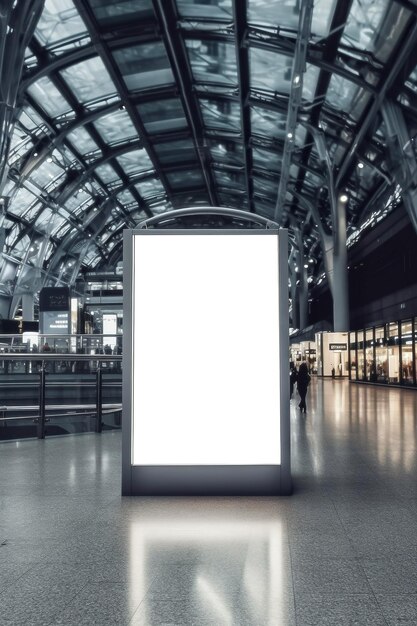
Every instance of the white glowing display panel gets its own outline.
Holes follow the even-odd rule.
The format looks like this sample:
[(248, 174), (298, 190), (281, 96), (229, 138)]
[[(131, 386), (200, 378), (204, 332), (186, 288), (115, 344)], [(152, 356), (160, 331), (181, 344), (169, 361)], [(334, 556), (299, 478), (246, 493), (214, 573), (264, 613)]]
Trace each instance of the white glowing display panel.
[(132, 465), (280, 465), (280, 387), (278, 264), (278, 235), (236, 234), (161, 234), (133, 237), (132, 386)]

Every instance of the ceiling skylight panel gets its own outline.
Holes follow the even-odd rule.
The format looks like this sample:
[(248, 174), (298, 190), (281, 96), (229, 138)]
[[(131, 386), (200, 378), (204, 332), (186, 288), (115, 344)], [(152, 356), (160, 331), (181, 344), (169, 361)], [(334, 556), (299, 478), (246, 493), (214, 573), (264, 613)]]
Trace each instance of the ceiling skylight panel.
[(242, 143), (235, 141), (225, 141), (213, 139), (208, 141), (210, 151), (213, 161), (233, 165), (242, 165), (244, 156)]
[(38, 113), (31, 107), (27, 105), (28, 106), (24, 106), (17, 123), (17, 127), (24, 129), (26, 133), (26, 131), (33, 131), (38, 128), (44, 125), (45, 123)]
[(124, 190), (118, 194), (117, 198), (124, 206), (128, 206), (135, 202), (137, 202), (136, 201), (132, 194), (129, 190)]
[(72, 112), (71, 107), (67, 101), (60, 92), (54, 85), (48, 77), (44, 76), (28, 87), (27, 91), (37, 103), (52, 119), (67, 113)]
[(298, 27), (299, 15), (299, 4), (298, 0), (248, 0), (248, 9), (247, 7), (248, 22), (251, 24), (271, 27), (275, 29), (282, 28), (288, 29), (296, 31)]
[(240, 106), (237, 102), (233, 102), (229, 100), (210, 100), (200, 99), (200, 105), (205, 124), (207, 128), (220, 129), (228, 132), (233, 131), (240, 133), (241, 129), (240, 116)]
[(188, 189), (203, 186), (204, 184), (203, 178), (202, 174), (200, 170), (192, 169), (183, 170), (174, 172), (168, 172), (166, 176), (170, 186), (174, 189)]
[(192, 39), (185, 42), (187, 49), (194, 78), (197, 82), (210, 83), (225, 83), (233, 87), (237, 87), (238, 83), (235, 47), (233, 44), (214, 40), (196, 40)]
[(263, 50), (252, 47), (249, 52), (250, 68), (250, 81), (251, 89), (255, 89), (286, 94), (289, 94), (291, 86), (291, 81), (293, 58), (275, 53), (271, 51)]
[(329, 34), (331, 23), (337, 2), (337, 0), (316, 0), (314, 3), (311, 30), (312, 37), (316, 39), (327, 37)]
[(273, 197), (277, 195), (278, 189), (278, 180), (274, 181), (265, 177), (254, 176), (253, 181), (254, 189), (255, 193), (269, 197)]
[[(151, 209), (153, 214), (160, 214), (172, 210), (174, 208), (171, 202), (166, 199), (165, 197), (163, 198), (158, 197), (149, 201), (148, 203)], [(142, 214), (139, 219), (146, 219), (146, 215)]]
[(20, 187), (17, 191), (12, 197), (9, 204), (8, 211), (13, 214), (17, 216), (21, 216), (24, 211), (28, 209), (31, 205), (37, 201), (37, 197), (24, 187)]
[(320, 70), (317, 66), (310, 64), (306, 64), (306, 71), (303, 75), (302, 99), (311, 103), (314, 99)]
[(190, 139), (184, 139), (182, 140), (175, 140), (165, 143), (159, 143), (154, 145), (154, 150), (160, 163), (165, 165), (180, 162), (194, 161), (198, 159), (195, 150), (193, 141)]
[(128, 90), (134, 92), (169, 85), (173, 85), (175, 82), (166, 51), (162, 42), (157, 41), (150, 43), (115, 50), (113, 53), (114, 58), (122, 74), (125, 83)]
[(128, 113), (125, 111), (121, 110), (100, 117), (94, 122), (94, 126), (100, 134), (103, 140), (109, 145), (118, 145), (126, 142), (130, 140), (138, 138), (137, 132)]
[(171, 98), (167, 99), (160, 99), (153, 101), (140, 104), (137, 108), (146, 130), (150, 134), (156, 134), (164, 132), (184, 129), (188, 127), (187, 122), (182, 104), (180, 98)]
[(45, 0), (44, 8), (35, 31), (35, 37), (41, 44), (47, 48), (51, 48), (60, 42), (89, 37), (86, 26), (71, 0)]
[(10, 165), (18, 159), (28, 153), (33, 147), (33, 142), (31, 139), (30, 135), (26, 135), (22, 133), (22, 130), (15, 126), (10, 145), (10, 150), (8, 160)]
[(134, 174), (138, 174), (145, 171), (153, 171), (154, 167), (145, 149), (137, 150), (129, 152), (117, 157), (116, 159), (123, 169), (126, 174), (130, 175)]
[(112, 80), (101, 59), (97, 56), (71, 66), (61, 71), (62, 76), (77, 98), (82, 104), (86, 104), (90, 102), (96, 102), (114, 96), (117, 92), (116, 88)]
[(252, 149), (252, 153), (253, 163), (255, 168), (264, 169), (277, 172), (280, 170), (281, 166), (282, 158), (276, 149), (273, 153), (273, 151), (253, 146)]
[(106, 163), (95, 168), (95, 172), (105, 184), (112, 183), (116, 181), (121, 181), (111, 165)]
[(206, 18), (216, 20), (230, 20), (233, 14), (232, 5), (232, 0), (213, 0), (209, 3), (205, 2), (202, 0), (177, 0), (177, 7), (180, 17), (193, 19)]
[(142, 198), (147, 199), (154, 196), (158, 196), (165, 193), (165, 190), (161, 182), (158, 178), (148, 178), (145, 180), (137, 183), (135, 186)]
[(326, 96), (326, 103), (338, 110), (348, 113), (356, 121), (363, 112), (370, 98), (370, 94), (357, 85), (338, 75), (333, 73)]
[(217, 184), (221, 187), (231, 187), (236, 190), (240, 190), (242, 191), (246, 189), (246, 184), (244, 175), (242, 173), (236, 172), (226, 169), (220, 169), (214, 166), (214, 174)]
[(386, 61), (405, 27), (410, 16), (410, 12), (391, 0), (354, 0), (343, 34), (341, 43), (361, 50), (365, 50), (373, 54), (381, 61)]
[(40, 209), (43, 205), (41, 202), (36, 202), (38, 203), (33, 204), (25, 211), (23, 211), (21, 215), (20, 214), (21, 219), (27, 222), (32, 222), (35, 218)]
[(50, 208), (46, 207), (39, 216), (35, 223), (36, 230), (50, 234), (51, 227), (52, 227), (54, 223), (55, 216), (53, 212)]
[(251, 124), (252, 132), (261, 136), (264, 136), (281, 139), (285, 139), (286, 121), (286, 116), (270, 109), (259, 107), (251, 107)]
[(34, 182), (41, 188), (48, 186), (52, 181), (58, 177), (62, 176), (64, 172), (60, 166), (54, 162), (49, 162), (45, 160), (35, 169), (31, 173), (29, 179)]
[(88, 153), (96, 151), (99, 148), (88, 132), (84, 127), (80, 126), (81, 127), (76, 128), (70, 133), (68, 135), (68, 139), (72, 145), (79, 153), (84, 155)]
[(108, 24), (113, 26), (122, 22), (131, 22), (145, 19), (153, 16), (154, 14), (151, 0), (87, 0), (98, 22), (102, 25)]

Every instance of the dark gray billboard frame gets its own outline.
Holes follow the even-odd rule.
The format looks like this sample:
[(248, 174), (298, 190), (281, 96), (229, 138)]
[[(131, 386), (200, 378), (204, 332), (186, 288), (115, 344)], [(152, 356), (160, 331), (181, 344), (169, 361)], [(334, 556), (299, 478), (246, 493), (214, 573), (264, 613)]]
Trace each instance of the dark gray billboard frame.
[[(172, 229), (168, 230), (146, 229), (125, 230), (123, 248), (124, 287), (123, 396), (122, 438), (122, 495), (129, 496), (262, 496), (289, 495), (292, 491), (290, 461), (289, 377), (288, 370), (289, 336), (288, 301), (288, 235), (285, 229), (244, 229), (240, 230), (232, 229), (196, 229), (190, 230)], [(281, 465), (232, 465), (142, 466), (132, 465), (132, 396), (133, 350), (133, 237), (138, 236), (172, 235), (173, 234), (197, 235), (202, 234), (230, 234), (278, 236), (279, 301), (280, 373), (280, 425)]]

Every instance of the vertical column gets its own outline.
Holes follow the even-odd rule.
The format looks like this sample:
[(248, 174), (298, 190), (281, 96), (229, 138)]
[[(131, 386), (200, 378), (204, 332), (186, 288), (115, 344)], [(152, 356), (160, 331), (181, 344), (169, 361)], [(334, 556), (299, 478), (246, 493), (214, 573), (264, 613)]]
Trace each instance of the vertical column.
[(298, 304), (299, 328), (302, 329), (306, 328), (308, 324), (308, 295), (307, 272), (304, 266), (305, 264), (303, 238), (303, 232), (299, 230), (296, 230), (296, 245), (297, 255), (296, 253), (299, 277), (297, 288), (298, 286)]
[(348, 285), (347, 262), (346, 233), (346, 217), (345, 204), (339, 198), (337, 204), (338, 217), (337, 232), (334, 232), (335, 244), (333, 251), (333, 305), (334, 331), (349, 331), (349, 302)]
[(34, 321), (34, 295), (30, 293), (22, 294), (22, 319), (25, 321)]
[(294, 267), (289, 266), (289, 270), (290, 282), (290, 287), (292, 303), (292, 320), (291, 318), (293, 328), (300, 328), (299, 321), (298, 292), (296, 282), (296, 273)]

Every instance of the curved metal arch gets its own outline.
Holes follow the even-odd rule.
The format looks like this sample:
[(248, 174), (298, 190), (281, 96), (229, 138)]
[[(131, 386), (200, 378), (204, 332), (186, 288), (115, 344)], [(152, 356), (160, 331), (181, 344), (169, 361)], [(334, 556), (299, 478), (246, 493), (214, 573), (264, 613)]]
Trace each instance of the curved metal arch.
[(241, 210), (224, 207), (215, 207), (208, 206), (204, 207), (190, 207), (169, 211), (147, 219), (139, 223), (137, 229), (146, 229), (151, 226), (155, 227), (164, 221), (169, 221), (174, 220), (178, 217), (182, 217), (194, 215), (216, 215), (230, 217), (234, 217), (238, 219), (243, 219), (247, 221), (257, 223), (261, 226), (267, 229), (272, 228), (279, 228), (278, 224), (270, 219), (264, 218), (256, 214)]

